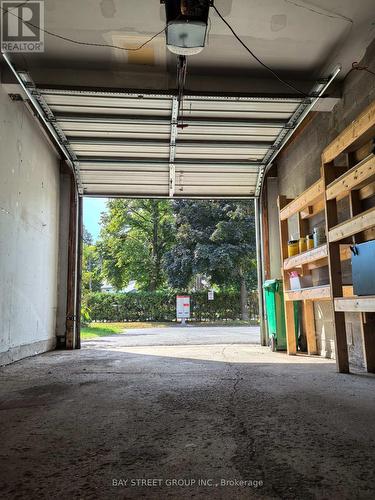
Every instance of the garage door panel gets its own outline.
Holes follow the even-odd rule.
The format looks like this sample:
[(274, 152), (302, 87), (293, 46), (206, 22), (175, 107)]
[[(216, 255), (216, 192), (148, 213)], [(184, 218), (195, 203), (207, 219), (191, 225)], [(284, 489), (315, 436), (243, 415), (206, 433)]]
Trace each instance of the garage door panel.
[(134, 163), (122, 161), (115, 162), (107, 161), (101, 161), (95, 162), (95, 160), (89, 161), (80, 161), (80, 172), (118, 172), (118, 171), (125, 172), (153, 172), (157, 173), (162, 172), (169, 172), (169, 163), (160, 164), (143, 162)]
[(177, 124), (175, 113), (177, 98), (172, 95), (138, 94), (127, 92), (95, 90), (39, 89), (39, 102), (73, 155), (83, 193), (112, 196), (146, 196), (254, 197), (265, 165), (290, 127), (302, 104), (302, 99), (217, 96), (185, 96), (183, 106), (183, 120)]
[(129, 185), (107, 184), (98, 185), (94, 184), (86, 184), (85, 194), (94, 196), (95, 195), (110, 196), (137, 197), (151, 197), (153, 196), (168, 197), (169, 191), (168, 185), (164, 186), (154, 185)]

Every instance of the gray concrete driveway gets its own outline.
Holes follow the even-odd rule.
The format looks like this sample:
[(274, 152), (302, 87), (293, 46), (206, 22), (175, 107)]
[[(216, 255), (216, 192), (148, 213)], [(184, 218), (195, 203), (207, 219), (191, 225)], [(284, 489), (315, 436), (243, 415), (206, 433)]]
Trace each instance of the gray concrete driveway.
[(93, 347), (98, 348), (110, 345), (115, 346), (140, 346), (185, 345), (202, 345), (225, 344), (260, 344), (260, 331), (259, 327), (211, 327), (176, 326), (167, 328), (139, 329), (132, 329), (123, 334), (83, 342), (83, 347)]

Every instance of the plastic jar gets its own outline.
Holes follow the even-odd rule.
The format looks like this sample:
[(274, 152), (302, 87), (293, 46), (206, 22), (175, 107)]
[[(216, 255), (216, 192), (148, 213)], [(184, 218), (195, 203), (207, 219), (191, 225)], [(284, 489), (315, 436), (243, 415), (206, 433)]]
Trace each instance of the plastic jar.
[(314, 228), (313, 236), (314, 240), (314, 247), (316, 248), (326, 243), (326, 238), (325, 229), (323, 226), (319, 226)]

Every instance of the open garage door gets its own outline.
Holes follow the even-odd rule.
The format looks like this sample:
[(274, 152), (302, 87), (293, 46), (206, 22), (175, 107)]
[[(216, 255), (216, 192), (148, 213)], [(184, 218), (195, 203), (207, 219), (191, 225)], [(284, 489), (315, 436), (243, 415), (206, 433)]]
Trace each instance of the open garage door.
[(34, 89), (33, 94), (62, 140), (76, 166), (77, 175), (82, 194), (130, 197), (183, 197), (212, 198), (217, 197), (240, 198), (255, 197), (258, 193), (262, 172), (289, 132), (293, 130), (302, 114), (311, 103), (313, 99), (203, 96), (186, 96), (183, 105), (183, 119), (177, 123), (178, 100), (176, 96), (126, 93), (106, 91), (46, 89)]
[(339, 67), (327, 78), (316, 83), (308, 97), (255, 96), (186, 95), (179, 107), (178, 97), (172, 94), (79, 88), (42, 88), (35, 85), (28, 73), (16, 70), (5, 54), (5, 59), (74, 171), (80, 195), (119, 197), (222, 198), (250, 198), (259, 196), (264, 172), (340, 71)]

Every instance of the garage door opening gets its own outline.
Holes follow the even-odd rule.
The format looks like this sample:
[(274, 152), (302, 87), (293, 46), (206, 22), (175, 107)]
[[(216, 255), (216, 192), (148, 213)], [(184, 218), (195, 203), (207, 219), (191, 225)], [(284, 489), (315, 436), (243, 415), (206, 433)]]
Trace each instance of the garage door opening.
[[(81, 338), (85, 340), (135, 328), (164, 327), (185, 323), (185, 317), (189, 325), (211, 327), (256, 327), (259, 342), (259, 306), (257, 260), (256, 250), (257, 246), (254, 200), (192, 200), (101, 198), (85, 197), (83, 203), (82, 260), (81, 285)], [(178, 310), (178, 297), (185, 297), (188, 307), (185, 314)]]

